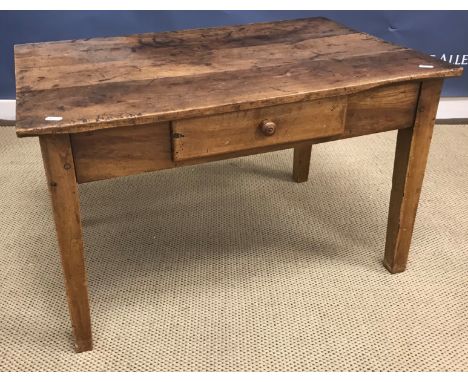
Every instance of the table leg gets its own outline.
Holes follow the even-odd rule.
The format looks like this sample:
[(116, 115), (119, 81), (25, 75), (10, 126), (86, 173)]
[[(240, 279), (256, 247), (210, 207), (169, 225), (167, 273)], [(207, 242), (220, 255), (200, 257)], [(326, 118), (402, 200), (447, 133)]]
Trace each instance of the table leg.
[(69, 135), (67, 134), (40, 136), (40, 143), (48, 185), (51, 197), (57, 235), (66, 287), (69, 309), (75, 340), (75, 348), (78, 353), (92, 349), (91, 325), (87, 289), (86, 273), (83, 252), (82, 230), (80, 221), (79, 198), (74, 165)]
[(414, 126), (412, 128), (404, 129), (398, 131), (389, 211), (384, 261), (384, 266), (392, 273), (404, 272), (406, 266), (410, 245), (424, 174), (438, 105), (443, 80), (436, 79), (424, 81), (421, 86)]
[(304, 182), (308, 180), (309, 171), (312, 145), (311, 143), (302, 143), (294, 146), (293, 169), (293, 180), (298, 183)]

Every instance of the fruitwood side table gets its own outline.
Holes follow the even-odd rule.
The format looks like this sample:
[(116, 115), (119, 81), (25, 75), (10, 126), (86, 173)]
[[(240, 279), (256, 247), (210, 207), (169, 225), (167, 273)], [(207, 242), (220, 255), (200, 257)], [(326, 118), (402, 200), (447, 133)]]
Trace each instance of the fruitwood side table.
[(16, 45), (15, 52), (17, 98), (17, 133), (18, 137), (39, 136), (47, 180), (51, 196), (72, 325), (78, 352), (92, 349), (92, 341), (77, 184), (128, 175), (289, 148), (294, 148), (293, 179), (297, 182), (307, 181), (312, 144), (398, 129), (384, 260), (385, 267), (392, 273), (404, 271), (406, 264), (443, 78), (461, 75), (462, 69), (422, 54), (353, 30), (322, 17), (297, 20), (130, 36)]

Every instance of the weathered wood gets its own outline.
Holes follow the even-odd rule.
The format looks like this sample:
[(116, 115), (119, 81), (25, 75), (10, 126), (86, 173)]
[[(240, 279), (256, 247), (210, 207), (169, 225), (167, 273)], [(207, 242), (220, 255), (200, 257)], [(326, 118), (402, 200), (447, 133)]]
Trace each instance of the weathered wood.
[(303, 143), (294, 146), (293, 159), (293, 180), (298, 183), (305, 182), (308, 180), (310, 163), (312, 144), (310, 143)]
[[(384, 84), (428, 78), (460, 75), (463, 69), (419, 53), (388, 43), (363, 33), (359, 33), (328, 20), (320, 18), (212, 29), (140, 35), (116, 38), (81, 40), (64, 42), (20, 45), (15, 47), (17, 90), (17, 135), (22, 136), (56, 133), (71, 133), (108, 128), (129, 126), (196, 117), (355, 93)], [(420, 69), (419, 64), (431, 64), (433, 68)], [(63, 119), (46, 121), (47, 116), (57, 116)]]
[[(344, 131), (344, 125), (346, 109), (346, 97), (337, 97), (313, 101), (281, 105), (191, 119), (178, 120), (172, 123), (173, 157), (176, 161), (206, 157), (248, 149), (302, 141), (322, 137), (337, 135)], [(265, 120), (275, 123), (274, 134), (266, 134), (260, 127)]]
[(71, 317), (78, 351), (90, 350), (92, 345), (77, 184), (102, 179), (176, 167), (294, 147), (293, 177), (296, 182), (307, 181), (312, 144), (385, 131), (399, 129), (396, 152), (384, 263), (391, 272), (399, 272), (405, 269), (434, 121), (443, 78), (461, 75), (462, 68), (353, 30), (323, 18), (315, 18), (209, 29), (21, 45), (15, 47), (17, 94), (17, 136), (39, 136), (51, 195)]
[(397, 140), (389, 211), (384, 262), (385, 267), (392, 273), (403, 272), (406, 268), (408, 256), (425, 169), (442, 85), (442, 80), (436, 79), (423, 82), (421, 89), (415, 122), (412, 128), (399, 130)]
[(409, 82), (385, 86), (351, 95), (348, 99), (348, 110), (345, 131), (351, 136), (360, 135), (403, 128), (413, 126), (420, 86), (420, 82)]
[(77, 179), (79, 183), (128, 175), (174, 167), (172, 160), (169, 123), (161, 123), (118, 129), (111, 129), (99, 131), (94, 131), (71, 135), (71, 141), (75, 163)]
[[(163, 169), (171, 168), (182, 165), (190, 165), (271, 151), (291, 148), (295, 145), (289, 143), (253, 148), (249, 148), (235, 152), (206, 157), (187, 160), (183, 162), (172, 163), (169, 124), (165, 123), (107, 129), (71, 135), (74, 156), (78, 182), (81, 183)], [(389, 85), (348, 96), (347, 114), (344, 133), (336, 136), (314, 139), (308, 142), (315, 144), (373, 133), (411, 127), (414, 121), (420, 82)]]
[[(358, 33), (319, 38), (315, 37), (288, 42), (278, 43), (274, 41), (268, 44), (237, 47), (224, 47), (211, 50), (208, 55), (205, 50), (176, 48), (153, 49), (151, 57), (145, 56), (129, 61), (127, 51), (120, 60), (87, 63), (79, 64), (72, 62), (65, 65), (53, 66), (53, 71), (48, 67), (37, 66), (23, 69), (18, 73), (22, 83), (28, 84), (26, 89), (19, 87), (20, 92), (32, 87), (36, 90), (44, 90), (54, 88), (66, 88), (85, 85), (92, 86), (104, 83), (120, 82), (131, 74), (131, 79), (147, 81), (170, 77), (196, 75), (237, 70), (247, 70), (262, 67), (269, 67), (286, 65), (294, 61), (305, 60), (319, 61), (334, 59), (344, 59), (361, 55), (367, 55), (370, 50), (374, 54), (404, 50), (404, 48), (383, 42), (377, 38)], [(72, 52), (69, 56), (59, 55), (61, 59), (65, 58), (69, 60), (74, 56)], [(112, 73), (112, 76), (104, 77), (105, 73)], [(343, 45), (348, 48), (343, 51)], [(110, 53), (115, 54), (116, 50)]]
[(75, 340), (75, 348), (77, 352), (92, 350), (91, 322), (88, 299), (86, 275), (83, 252), (82, 231), (80, 219), (79, 200), (75, 171), (69, 136), (65, 134), (60, 135), (40, 136), (40, 143), (48, 186), (51, 196), (58, 242), (60, 251), (70, 314)]
[[(32, 68), (106, 62), (127, 61), (130, 56), (133, 61), (143, 60), (152, 57), (175, 55), (184, 55), (185, 53), (210, 52), (225, 48), (241, 48), (247, 46), (254, 46), (260, 48), (264, 45), (287, 43), (291, 44), (306, 40), (357, 33), (356, 31), (327, 19), (319, 17), (240, 25), (153, 33), (135, 34), (130, 36), (95, 38), (15, 45), (15, 54), (21, 67)], [(169, 56), (165, 59), (171, 60)]]

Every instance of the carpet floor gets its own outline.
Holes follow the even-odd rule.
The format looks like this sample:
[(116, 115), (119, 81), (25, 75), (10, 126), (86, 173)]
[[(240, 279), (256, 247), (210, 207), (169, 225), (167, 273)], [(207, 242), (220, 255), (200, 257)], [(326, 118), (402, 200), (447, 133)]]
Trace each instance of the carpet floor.
[(80, 185), (80, 192), (94, 341), (94, 351), (75, 355), (50, 203), (37, 138), (17, 139), (13, 127), (0, 127), (0, 371), (96, 370), (199, 371), (347, 371), (359, 370), (440, 371), (468, 371), (468, 126), (436, 126), (406, 273), (391, 276), (382, 265), (396, 132), (391, 132), (314, 146), (309, 182), (298, 184), (291, 181), (292, 150), (284, 151)]

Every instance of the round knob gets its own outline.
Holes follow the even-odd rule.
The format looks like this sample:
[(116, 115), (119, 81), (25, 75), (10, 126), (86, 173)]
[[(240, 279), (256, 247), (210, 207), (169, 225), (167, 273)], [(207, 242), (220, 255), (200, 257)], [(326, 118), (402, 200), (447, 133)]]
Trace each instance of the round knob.
[(265, 120), (260, 123), (260, 128), (262, 132), (265, 136), (271, 136), (275, 133), (276, 129), (276, 123), (272, 121), (268, 120)]

